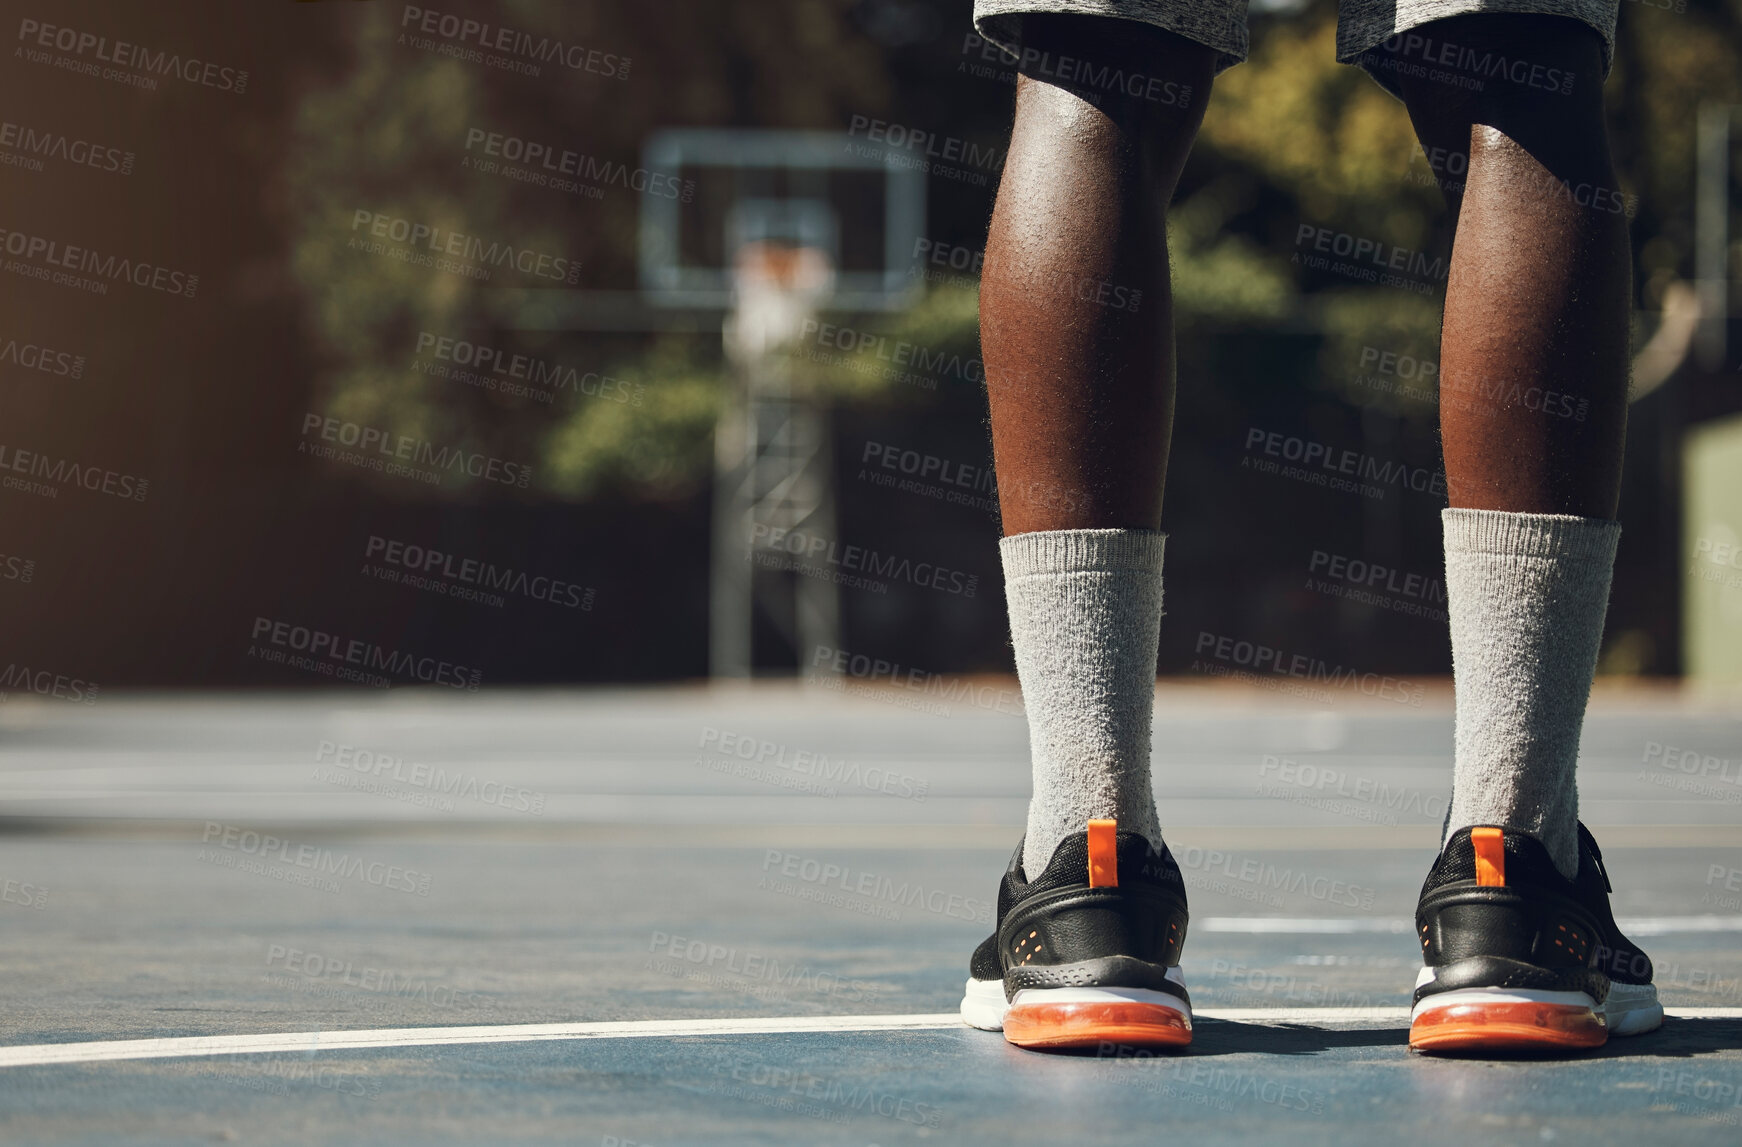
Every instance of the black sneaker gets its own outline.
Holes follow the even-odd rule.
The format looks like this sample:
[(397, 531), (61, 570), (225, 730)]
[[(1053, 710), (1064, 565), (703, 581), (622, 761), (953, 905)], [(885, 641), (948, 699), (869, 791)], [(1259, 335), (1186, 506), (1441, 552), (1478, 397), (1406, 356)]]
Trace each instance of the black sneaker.
[(1104, 1042), (1148, 1046), (1182, 1046), (1191, 1042), (1191, 1005), (1178, 964), (1188, 922), (1185, 889), (1179, 868), (1164, 845), (1156, 852), (1139, 833), (1117, 833), (1114, 821), (1102, 820), (1060, 842), (1044, 872), (1030, 882), (1021, 867), (1022, 845), (1018, 846), (998, 892), (998, 928), (974, 953), (961, 1011), (964, 1022), (982, 1030), (1001, 1031), (1012, 1044), (1044, 1048), (1096, 1047)]
[(1424, 884), (1415, 919), (1426, 963), (1416, 983), (1409, 1046), (1427, 1052), (1523, 1051), (1588, 1048), (1602, 1045), (1610, 1035), (1633, 1035), (1657, 1029), (1664, 1017), (1652, 980), (1652, 961), (1618, 930), (1607, 899), (1611, 888), (1597, 845), (1587, 829), (1579, 824), (1580, 867), (1575, 881), (1562, 876), (1535, 837), (1492, 827), (1464, 828), (1450, 838)]

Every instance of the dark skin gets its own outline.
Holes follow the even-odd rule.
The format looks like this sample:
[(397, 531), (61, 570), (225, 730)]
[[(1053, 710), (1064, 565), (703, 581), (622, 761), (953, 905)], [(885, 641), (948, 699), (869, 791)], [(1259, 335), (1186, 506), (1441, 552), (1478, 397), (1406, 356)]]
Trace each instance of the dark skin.
[[(1203, 46), (1141, 24), (1120, 21), (1111, 53), (1102, 43), (1097, 22), (1071, 17), (1029, 18), (1030, 33), (1078, 58), (1099, 59), (1192, 88), (1184, 106), (1064, 87), (1023, 75), (1018, 80), (1016, 121), (990, 229), (981, 288), (981, 328), (989, 385), (995, 458), (1005, 533), (1111, 526), (1158, 528), (1174, 402), (1174, 342), (1164, 215), (1202, 117), (1213, 72), (1214, 54)], [(1075, 287), (1103, 281), (1143, 292), (1135, 310), (1104, 305)]]
[[(1445, 189), (1456, 227), (1442, 328), (1442, 431), (1450, 505), (1462, 508), (1567, 514), (1611, 520), (1616, 516), (1627, 408), (1631, 266), (1627, 219), (1615, 206), (1617, 188), (1603, 116), (1601, 39), (1579, 21), (1545, 16), (1490, 16), (1450, 18), (1435, 25), (1446, 40), (1572, 73), (1571, 93), (1494, 80), (1475, 94), (1423, 79), (1400, 80), (1412, 121), (1422, 144), (1468, 152), (1470, 164), (1463, 189)], [(1533, 410), (1524, 395), (1533, 386), (1587, 405), (1585, 420)]]
[[(1028, 39), (1059, 54), (1095, 60), (1191, 88), (1187, 99), (1144, 99), (1063, 84), (1034, 65), (1018, 78), (1015, 125), (991, 224), (981, 291), (981, 322), (1004, 533), (1083, 528), (1158, 529), (1174, 405), (1174, 350), (1164, 217), (1207, 103), (1215, 56), (1209, 48), (1142, 24), (1077, 17), (1030, 17)], [(1441, 348), (1441, 423), (1449, 499), (1452, 507), (1614, 518), (1626, 417), (1630, 264), (1626, 215), (1612, 209), (1616, 182), (1601, 113), (1601, 39), (1581, 22), (1556, 17), (1490, 14), (1442, 20), (1415, 30), (1440, 42), (1500, 55), (1574, 76), (1569, 94), (1488, 76), (1479, 92), (1399, 72), (1406, 105), (1422, 145), (1468, 156), (1468, 171), (1441, 180), (1456, 227), (1447, 285)], [(1135, 307), (1109, 305), (1103, 282), (1143, 293)]]

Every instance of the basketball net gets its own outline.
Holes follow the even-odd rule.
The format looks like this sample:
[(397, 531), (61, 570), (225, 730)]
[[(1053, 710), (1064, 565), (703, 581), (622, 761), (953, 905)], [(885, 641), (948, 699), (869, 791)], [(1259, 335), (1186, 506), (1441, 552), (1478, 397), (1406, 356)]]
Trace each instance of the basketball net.
[(735, 293), (734, 306), (723, 323), (724, 348), (729, 357), (744, 365), (760, 362), (784, 345), (799, 338), (805, 324), (834, 290), (835, 271), (825, 250), (760, 240), (742, 244), (736, 253), (732, 275)]

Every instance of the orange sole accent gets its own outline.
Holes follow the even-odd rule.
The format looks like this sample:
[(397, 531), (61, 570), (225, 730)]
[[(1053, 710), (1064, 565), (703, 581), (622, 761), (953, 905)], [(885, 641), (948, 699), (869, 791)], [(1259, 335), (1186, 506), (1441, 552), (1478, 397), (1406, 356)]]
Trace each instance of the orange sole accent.
[(1590, 1009), (1571, 1005), (1523, 1002), (1507, 1003), (1471, 1003), (1427, 1011), (1411, 1024), (1409, 1046), (1420, 1051), (1515, 1051), (1583, 1049), (1602, 1046), (1609, 1036), (1605, 1021)]
[(1029, 1048), (1071, 1048), (1094, 1047), (1104, 1042), (1137, 1046), (1187, 1046), (1193, 1037), (1190, 1022), (1182, 1013), (1160, 1005), (1133, 1001), (1035, 1004), (1010, 1008), (1004, 1019), (1003, 1031), (1008, 1042)]

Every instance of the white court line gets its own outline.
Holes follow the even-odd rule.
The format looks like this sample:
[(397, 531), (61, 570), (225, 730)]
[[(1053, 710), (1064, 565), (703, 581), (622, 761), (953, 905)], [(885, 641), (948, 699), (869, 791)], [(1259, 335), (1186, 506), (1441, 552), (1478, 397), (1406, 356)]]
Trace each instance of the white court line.
[(1207, 917), (1189, 922), (1190, 932), (1198, 933), (1295, 934), (1330, 935), (1364, 933), (1408, 933), (1412, 931), (1411, 923), (1402, 919), (1368, 918), (1291, 918), (1269, 917)]
[(633, 1021), (325, 1031), (252, 1035), (227, 1035), (0, 1047), (0, 1067), (195, 1056), (348, 1050), (352, 1049), (636, 1037), (665, 1037), (932, 1029), (962, 1025), (959, 1014), (951, 1012), (930, 1014)]
[[(390, 1029), (186, 1037), (0, 1047), (0, 1068), (147, 1059), (527, 1042), (560, 1040), (942, 1029), (964, 1026), (957, 1012), (927, 1014), (674, 1020)], [(1371, 1021), (1408, 1022), (1409, 1007), (1373, 1008), (1211, 1008), (1194, 1010), (1194, 1018), (1232, 1022), (1311, 1025)], [(1742, 1008), (1665, 1008), (1666, 1015), (1683, 1019), (1742, 1019)]]
[(1686, 917), (1657, 917), (1617, 918), (1617, 926), (1624, 932), (1636, 936), (1651, 936), (1675, 933), (1730, 932), (1742, 931), (1742, 916), (1703, 915)]
[[(1215, 933), (1329, 935), (1376, 933), (1400, 934), (1413, 932), (1411, 922), (1402, 919), (1360, 918), (1209, 917), (1190, 922), (1192, 932)], [(1681, 933), (1742, 932), (1742, 916), (1701, 915), (1697, 916), (1621, 918), (1616, 923), (1624, 933), (1639, 936), (1653, 936)]]
[[(1373, 1021), (1409, 1022), (1412, 1010), (1407, 1006), (1391, 1007), (1286, 1008), (1193, 1008), (1193, 1018), (1245, 1023), (1302, 1025), (1317, 1026), (1328, 1024)], [(1742, 1007), (1664, 1007), (1665, 1017), (1685, 1019), (1742, 1019)]]

